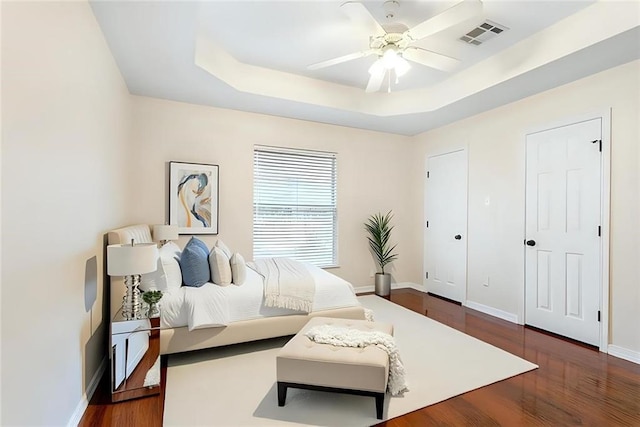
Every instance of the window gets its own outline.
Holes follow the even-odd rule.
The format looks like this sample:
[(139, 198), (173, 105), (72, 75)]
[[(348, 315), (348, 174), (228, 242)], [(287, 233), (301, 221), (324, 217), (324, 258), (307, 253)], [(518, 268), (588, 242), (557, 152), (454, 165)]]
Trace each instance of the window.
[(258, 146), (254, 148), (254, 201), (253, 242), (254, 258), (267, 257), (287, 257), (324, 267), (337, 265), (336, 153)]

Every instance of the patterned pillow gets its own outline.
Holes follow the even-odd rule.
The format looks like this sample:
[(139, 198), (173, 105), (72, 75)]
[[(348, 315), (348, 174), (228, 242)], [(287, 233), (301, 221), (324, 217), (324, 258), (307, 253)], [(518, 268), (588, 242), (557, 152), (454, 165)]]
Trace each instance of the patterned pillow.
[(229, 259), (222, 249), (216, 246), (211, 251), (209, 255), (209, 262), (211, 273), (213, 283), (223, 286), (231, 285), (232, 278), (232, 274)]
[(230, 262), (232, 275), (232, 283), (239, 286), (243, 284), (246, 279), (247, 269), (245, 261), (241, 254), (236, 253), (231, 256)]
[(210, 272), (208, 260), (208, 250), (205, 243), (193, 236), (184, 248), (180, 258), (180, 266), (182, 273), (182, 279), (185, 286), (199, 287), (210, 281)]

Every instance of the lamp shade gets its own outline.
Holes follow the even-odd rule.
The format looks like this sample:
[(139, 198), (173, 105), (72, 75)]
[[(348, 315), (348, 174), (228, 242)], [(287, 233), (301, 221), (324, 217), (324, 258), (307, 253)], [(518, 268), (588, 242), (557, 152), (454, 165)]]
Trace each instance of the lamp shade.
[(157, 269), (158, 250), (156, 244), (150, 243), (144, 243), (132, 245), (107, 245), (107, 273), (111, 276), (125, 276), (142, 274), (151, 272)]
[(178, 225), (153, 225), (153, 237), (154, 241), (161, 241), (178, 240)]

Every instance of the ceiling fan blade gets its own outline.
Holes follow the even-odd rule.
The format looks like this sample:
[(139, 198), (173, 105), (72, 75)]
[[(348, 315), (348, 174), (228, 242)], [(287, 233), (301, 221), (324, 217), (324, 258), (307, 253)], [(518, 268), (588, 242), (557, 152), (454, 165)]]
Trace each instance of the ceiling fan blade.
[(365, 92), (370, 93), (379, 91), (383, 81), (386, 74), (386, 69), (382, 66), (374, 68), (376, 70), (372, 70), (370, 79), (369, 80)]
[(419, 40), (426, 37), (441, 31), (447, 28), (469, 19), (481, 13), (483, 7), (480, 0), (464, 0), (441, 13), (425, 21), (406, 31), (404, 35), (409, 37), (414, 40)]
[(372, 49), (361, 51), (346, 55), (327, 60), (317, 63), (308, 66), (307, 69), (311, 70), (315, 70), (335, 65), (352, 60), (368, 56), (377, 52), (376, 50)]
[(404, 51), (402, 55), (405, 59), (433, 68), (444, 71), (452, 71), (460, 62), (458, 59), (424, 49), (413, 46), (410, 46)]
[(351, 21), (364, 28), (365, 28), (370, 35), (378, 36), (385, 35), (386, 31), (382, 27), (361, 2), (346, 2), (340, 6), (344, 13), (348, 16)]

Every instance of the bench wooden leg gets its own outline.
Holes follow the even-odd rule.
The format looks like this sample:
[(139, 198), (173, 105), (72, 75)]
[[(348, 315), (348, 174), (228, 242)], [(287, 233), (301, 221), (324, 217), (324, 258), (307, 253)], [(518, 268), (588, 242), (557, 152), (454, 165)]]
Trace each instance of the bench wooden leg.
[(383, 419), (383, 414), (384, 402), (385, 394), (383, 393), (379, 393), (375, 395), (376, 409), (377, 420), (378, 419)]
[(288, 387), (285, 383), (277, 382), (278, 403), (278, 407), (279, 405), (281, 407), (285, 405), (287, 391), (287, 387)]
[(376, 413), (377, 419), (383, 419), (383, 414), (385, 393), (348, 389), (337, 388), (304, 384), (297, 383), (283, 382), (278, 381), (277, 384), (278, 406), (282, 407), (285, 405), (287, 390), (290, 387), (310, 390), (341, 393), (374, 397), (376, 406)]

